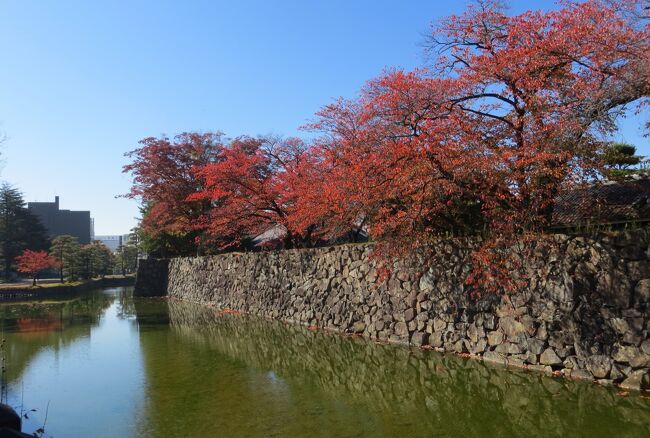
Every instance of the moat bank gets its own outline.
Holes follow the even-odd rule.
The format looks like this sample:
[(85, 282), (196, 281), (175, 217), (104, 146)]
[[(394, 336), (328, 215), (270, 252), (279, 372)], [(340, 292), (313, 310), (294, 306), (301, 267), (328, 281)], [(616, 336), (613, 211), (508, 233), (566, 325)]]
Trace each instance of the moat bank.
[(141, 295), (162, 295), (238, 311), (254, 315), (341, 332), (356, 333), (372, 339), (419, 346), (428, 346), (448, 352), (467, 353), (488, 361), (548, 372), (558, 372), (568, 377), (597, 380), (601, 383), (616, 383), (631, 389), (650, 386), (650, 246), (650, 231), (643, 229), (610, 237), (590, 238), (556, 235), (538, 241), (532, 254), (525, 259), (524, 268), (530, 285), (523, 293), (508, 297), (486, 296), (478, 300), (471, 298), (462, 284), (469, 269), (469, 248), (454, 240), (439, 245), (439, 260), (422, 276), (417, 274), (422, 270), (412, 266), (397, 266), (388, 282), (377, 282), (377, 263), (370, 258), (372, 246), (352, 245), (315, 249), (142, 261), (135, 292)]
[(28, 299), (41, 299), (56, 296), (62, 296), (69, 295), (100, 288), (107, 287), (134, 286), (135, 280), (135, 276), (131, 275), (125, 276), (113, 276), (88, 280), (79, 281), (71, 283), (51, 283), (39, 284), (36, 286), (27, 285), (23, 286), (10, 286), (0, 285), (0, 301), (16, 301)]

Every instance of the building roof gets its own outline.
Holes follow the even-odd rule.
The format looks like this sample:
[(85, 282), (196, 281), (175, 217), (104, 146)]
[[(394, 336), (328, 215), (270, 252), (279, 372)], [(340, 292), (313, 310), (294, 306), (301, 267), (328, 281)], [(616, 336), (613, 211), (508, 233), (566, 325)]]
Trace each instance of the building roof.
[(569, 227), (588, 224), (612, 224), (632, 222), (644, 222), (650, 220), (650, 178), (644, 176), (633, 179), (617, 182), (608, 181), (590, 185), (580, 189), (576, 189), (563, 193), (557, 198), (553, 214), (553, 227)]
[(252, 241), (253, 246), (257, 247), (274, 246), (286, 236), (287, 230), (285, 226), (281, 225), (274, 225), (262, 233), (254, 237)]

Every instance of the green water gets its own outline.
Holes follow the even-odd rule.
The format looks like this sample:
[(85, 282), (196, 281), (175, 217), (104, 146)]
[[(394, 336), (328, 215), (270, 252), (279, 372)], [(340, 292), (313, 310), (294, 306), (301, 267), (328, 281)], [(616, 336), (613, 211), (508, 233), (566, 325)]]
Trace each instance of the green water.
[(3, 398), (17, 409), (27, 412), (23, 430), (32, 432), (45, 423), (46, 436), (63, 437), (406, 437), (454, 436), (485, 437), (537, 436), (634, 437), (650, 436), (650, 401), (634, 393), (622, 397), (617, 389), (557, 379), (520, 371), (509, 371), (450, 356), (400, 347), (373, 344), (365, 340), (311, 332), (295, 326), (232, 315), (219, 315), (212, 309), (184, 303), (132, 298), (128, 288), (102, 290), (82, 297), (35, 304), (0, 304), (5, 345), (6, 371)]

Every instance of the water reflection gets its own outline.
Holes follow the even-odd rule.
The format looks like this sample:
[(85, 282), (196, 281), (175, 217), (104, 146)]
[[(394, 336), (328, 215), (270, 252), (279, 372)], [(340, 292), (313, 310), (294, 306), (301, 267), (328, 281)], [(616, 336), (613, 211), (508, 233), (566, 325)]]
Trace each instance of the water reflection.
[(7, 366), (6, 381), (6, 401), (18, 411), (28, 412), (28, 417), (23, 422), (23, 430), (31, 434), (47, 421), (45, 437), (121, 437), (136, 436), (133, 430), (135, 413), (141, 411), (143, 379), (136, 323), (130, 290), (126, 288), (114, 288), (85, 293), (74, 298), (52, 299), (45, 302), (5, 303), (0, 306), (0, 312), (6, 345), (5, 354)]
[[(185, 303), (160, 301), (156, 305), (165, 326), (167, 317), (163, 312), (166, 304), (173, 337), (165, 337), (163, 346), (149, 334), (140, 334), (148, 380), (148, 432), (161, 437), (183, 421), (169, 421), (175, 415), (187, 415), (205, 433), (216, 430), (240, 436), (278, 435), (283, 436), (428, 436), (434, 435), (505, 436), (533, 435), (538, 436), (642, 436), (650, 433), (650, 404), (639, 396), (620, 397), (614, 390), (522, 372), (508, 371), (454, 357), (400, 347), (376, 345), (364, 340), (310, 332), (301, 327), (231, 315), (219, 315), (212, 309)], [(151, 304), (136, 306), (139, 320), (142, 310), (145, 322), (153, 331)]]
[(453, 357), (399, 347), (373, 344), (365, 340), (311, 332), (301, 327), (240, 316), (218, 314), (212, 309), (187, 303), (150, 299), (132, 299), (129, 289), (112, 289), (57, 302), (0, 304), (0, 315), (5, 337), (10, 403), (19, 407), (23, 390), (25, 407), (39, 409), (25, 424), (30, 433), (44, 422), (44, 408), (49, 404), (47, 435), (71, 437), (251, 437), (512, 436), (650, 436), (650, 402), (632, 394), (627, 397), (616, 396), (617, 391), (591, 385), (491, 367)]
[(88, 338), (92, 327), (97, 325), (101, 316), (110, 305), (113, 300), (113, 296), (102, 293), (93, 293), (87, 296), (81, 297), (52, 298), (46, 301), (40, 301), (5, 303), (0, 303), (0, 329), (2, 333), (9, 337), (4, 353), (6, 368), (3, 384), (12, 384), (21, 378), (23, 372), (32, 359), (40, 352), (46, 349), (50, 349), (56, 352), (65, 348), (80, 338)]

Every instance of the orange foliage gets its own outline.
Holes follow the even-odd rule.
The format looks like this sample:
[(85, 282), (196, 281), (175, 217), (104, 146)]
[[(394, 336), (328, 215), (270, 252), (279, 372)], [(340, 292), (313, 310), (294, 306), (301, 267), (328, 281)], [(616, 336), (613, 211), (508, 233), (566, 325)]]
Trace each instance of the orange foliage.
[(143, 224), (153, 230), (200, 232), (222, 249), (240, 246), (244, 240), (275, 227), (285, 231), (284, 247), (307, 246), (344, 235), (358, 236), (363, 230), (379, 242), (377, 252), (384, 260), (418, 254), (429, 260), (436, 256), (432, 245), (444, 236), (481, 236), (481, 241), (471, 255), (472, 269), (466, 281), (468, 291), (476, 293), (517, 290), (526, 280), (512, 275), (519, 267), (507, 248), (549, 227), (557, 194), (600, 174), (599, 134), (611, 132), (623, 108), (647, 105), (650, 92), (650, 28), (639, 13), (645, 3), (640, 0), (609, 0), (565, 1), (559, 10), (530, 11), (514, 16), (506, 15), (497, 1), (485, 0), (469, 8), (465, 13), (442, 20), (434, 28), (427, 44), (432, 64), (412, 71), (390, 70), (367, 83), (357, 99), (337, 101), (322, 108), (307, 129), (323, 134), (308, 144), (298, 139), (285, 140), (241, 137), (212, 149), (215, 155), (203, 160), (205, 139), (186, 134), (173, 144), (167, 139), (143, 139), (143, 148), (134, 151), (135, 163), (124, 168), (136, 176), (131, 196), (140, 197), (152, 207)]
[(45, 251), (38, 251), (24, 250), (22, 254), (16, 258), (17, 268), (18, 272), (29, 274), (33, 279), (34, 285), (38, 276), (44, 270), (55, 268), (58, 266), (58, 262)]

